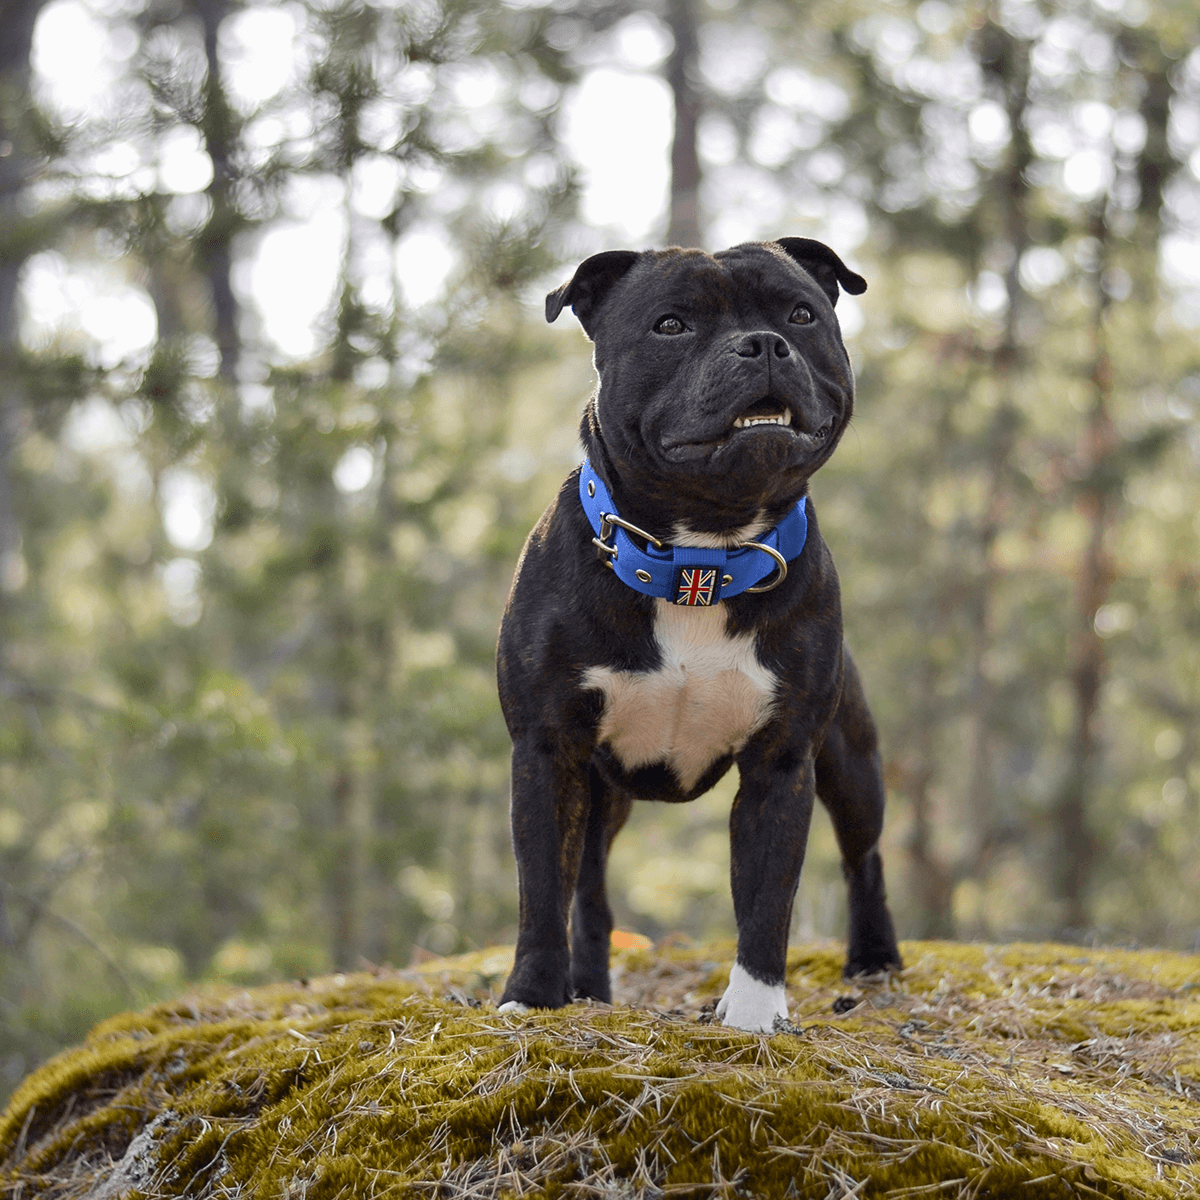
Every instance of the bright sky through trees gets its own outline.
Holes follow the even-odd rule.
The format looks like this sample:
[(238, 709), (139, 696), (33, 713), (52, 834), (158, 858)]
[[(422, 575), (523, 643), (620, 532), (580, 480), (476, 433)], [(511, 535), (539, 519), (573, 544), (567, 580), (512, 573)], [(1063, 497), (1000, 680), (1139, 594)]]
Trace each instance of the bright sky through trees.
[[(566, 107), (561, 134), (584, 173), (583, 217), (631, 246), (649, 245), (659, 233), (665, 207), (671, 115), (667, 87), (653, 71), (665, 49), (661, 34), (648, 19), (631, 20), (618, 43), (620, 66), (599, 66), (588, 72)], [(318, 347), (313, 324), (330, 308), (346, 234), (342, 183), (327, 178), (302, 180), (302, 194), (293, 198), (294, 219), (275, 223), (246, 250), (236, 278), (244, 297), (260, 314), (268, 338), (283, 359), (304, 359)], [(61, 256), (47, 253), (28, 263), (25, 285), (26, 339), (35, 344), (66, 328), (77, 328), (98, 344), (101, 359), (109, 364), (146, 355), (155, 338), (153, 309), (142, 290), (125, 279), (119, 262), (94, 271), (68, 270)], [(35, 86), (63, 116), (103, 114), (136, 41), (111, 32), (103, 14), (115, 5), (83, 0), (53, 0), (37, 19), (34, 50)], [(228, 19), (221, 30), (228, 85), (234, 98), (248, 107), (267, 101), (284, 89), (307, 64), (298, 8), (286, 6), (250, 7)], [(424, 225), (407, 234), (396, 248), (396, 272), (407, 302), (417, 307), (438, 297), (456, 256), (439, 228)], [(183, 127), (160, 139), (157, 167), (159, 185), (186, 198), (202, 191), (212, 179), (212, 165), (192, 127)], [(354, 179), (354, 208), (372, 215), (389, 199), (394, 180), (366, 173)], [(487, 104), (487, 88), (464, 78), (459, 97), (467, 105)], [(109, 167), (119, 182), (123, 165), (118, 151), (109, 150)]]
[[(672, 112), (670, 94), (658, 71), (671, 43), (658, 19), (640, 12), (624, 20), (587, 68), (564, 106), (560, 135), (582, 171), (581, 215), (607, 245), (650, 246), (663, 236)], [(318, 347), (314, 324), (330, 309), (346, 232), (343, 184), (328, 177), (304, 179), (291, 199), (292, 219), (276, 221), (244, 249), (235, 282), (282, 360), (306, 358)], [(119, 261), (84, 270), (49, 252), (29, 261), (24, 288), (26, 340), (36, 346), (57, 331), (74, 328), (96, 345), (95, 354), (107, 365), (146, 355), (155, 338), (153, 309), (138, 285), (125, 278)], [(111, 106), (123, 67), (137, 47), (132, 33), (106, 16), (119, 6), (100, 0), (54, 0), (39, 16), (34, 45), (35, 86), (67, 120), (74, 114), (103, 115)], [(248, 109), (278, 95), (309, 66), (300, 8), (274, 5), (247, 8), (226, 20), (220, 38), (233, 100)], [(1064, 188), (1084, 201), (1108, 185), (1108, 161), (1100, 146), (1110, 137), (1119, 149), (1135, 150), (1146, 130), (1135, 113), (1116, 122), (1107, 104), (1084, 101), (1065, 122), (1061, 113), (1045, 114), (1034, 126), (1035, 145), (1060, 160)], [(395, 275), (410, 306), (436, 301), (457, 258), (440, 227), (418, 224), (396, 245)], [(776, 200), (731, 169), (721, 185), (729, 201), (712, 222), (713, 246), (770, 234)], [(160, 186), (180, 196), (181, 209), (208, 185), (213, 169), (193, 127), (180, 127), (161, 137), (155, 168)], [(762, 64), (767, 32), (747, 27), (708, 51), (702, 62), (714, 86), (731, 90)], [(968, 127), (973, 142), (999, 152), (1009, 141), (1007, 118), (1001, 106), (964, 88), (952, 62), (944, 71), (943, 88), (971, 106)], [(1173, 230), (1164, 240), (1164, 275), (1185, 292), (1200, 290), (1200, 215), (1193, 228)], [(816, 109), (834, 116), (847, 102), (837, 86), (792, 68), (775, 71), (767, 91), (784, 103), (797, 88)], [(849, 254), (866, 235), (866, 219), (858, 204), (846, 200), (818, 217), (818, 233)], [(1051, 22), (1040, 50), (1039, 68), (1052, 76), (1082, 36), (1080, 24), (1067, 14)], [(782, 109), (763, 115), (751, 150), (764, 165), (801, 135)], [(352, 208), (376, 216), (396, 183), (384, 165), (355, 176)], [(716, 119), (701, 127), (701, 155), (715, 176), (729, 165), (728, 130)], [(123, 159), (120, 143), (109, 147), (100, 168), (112, 172), (114, 193), (140, 160), (131, 147)], [(487, 106), (490, 94), (487, 78), (463, 75), (458, 98), (467, 109)], [(948, 17), (940, 0), (927, 0), (918, 11), (923, 27), (936, 31)], [(1053, 263), (1031, 264), (1025, 269), (1032, 287), (1048, 282)], [(841, 319), (852, 337), (862, 323), (858, 306), (848, 299)], [(280, 135), (287, 114), (261, 122), (260, 136)], [(903, 57), (907, 27), (898, 24), (891, 45)], [(1200, 323), (1200, 304), (1187, 295), (1181, 304)], [(1181, 121), (1195, 123), (1199, 114), (1184, 111)], [(1200, 151), (1191, 170), (1200, 170)]]

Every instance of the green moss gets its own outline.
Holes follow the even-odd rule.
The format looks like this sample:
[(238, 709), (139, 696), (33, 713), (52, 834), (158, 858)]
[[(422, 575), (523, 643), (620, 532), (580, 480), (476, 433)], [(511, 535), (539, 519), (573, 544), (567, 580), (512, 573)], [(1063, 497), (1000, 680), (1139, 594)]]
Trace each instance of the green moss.
[[(1200, 959), (1162, 952), (1084, 951), (1072, 947), (906, 944), (907, 971), (854, 990), (840, 981), (840, 946), (796, 947), (788, 957), (792, 1017), (805, 1034), (756, 1037), (706, 1022), (706, 1010), (727, 980), (730, 947), (625, 952), (614, 957), (618, 988), (639, 1007), (576, 1006), (559, 1012), (503, 1017), (487, 1004), (509, 968), (510, 952), (492, 951), (432, 962), (418, 970), (208, 993), (113, 1019), (22, 1083), (0, 1121), (1, 1186), (66, 1193), (66, 1180), (104, 1180), (147, 1197), (236, 1193), (246, 1197), (454, 1194), (476, 1188), (486, 1195), (711, 1195), (726, 1183), (754, 1196), (826, 1197), (837, 1184), (861, 1197), (903, 1194), (1046, 1197), (1069, 1193), (1162, 1198), (1200, 1193), (1194, 1131), (1200, 1127)], [(847, 993), (860, 1003), (838, 1017), (831, 1002)]]

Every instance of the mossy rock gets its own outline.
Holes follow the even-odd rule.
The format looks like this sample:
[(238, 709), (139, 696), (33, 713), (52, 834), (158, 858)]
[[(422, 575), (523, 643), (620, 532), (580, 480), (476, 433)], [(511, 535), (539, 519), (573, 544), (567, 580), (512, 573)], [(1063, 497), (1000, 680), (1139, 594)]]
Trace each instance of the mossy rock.
[(1068, 946), (907, 943), (904, 972), (854, 989), (840, 982), (840, 945), (795, 947), (788, 958), (792, 1029), (765, 1037), (712, 1024), (712, 1004), (727, 980), (732, 947), (662, 947), (613, 955), (618, 1004), (502, 1017), (493, 1005), (512, 952), (492, 949), (419, 967), (239, 990), (210, 991), (107, 1021), (23, 1082), (0, 1121), (0, 1192), (7, 1197), (263, 1197), (501, 1196), (992, 1197), (1170, 1197), (1200, 1195), (1200, 958), (1170, 952), (1086, 950)]

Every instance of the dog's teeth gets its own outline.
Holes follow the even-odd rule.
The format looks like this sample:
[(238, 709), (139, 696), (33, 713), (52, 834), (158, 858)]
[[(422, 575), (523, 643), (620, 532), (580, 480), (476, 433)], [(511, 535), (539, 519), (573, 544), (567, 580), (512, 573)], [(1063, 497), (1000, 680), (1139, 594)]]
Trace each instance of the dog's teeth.
[(792, 415), (788, 412), (777, 416), (749, 417), (738, 417), (734, 423), (734, 428), (739, 429), (761, 424), (790, 425)]

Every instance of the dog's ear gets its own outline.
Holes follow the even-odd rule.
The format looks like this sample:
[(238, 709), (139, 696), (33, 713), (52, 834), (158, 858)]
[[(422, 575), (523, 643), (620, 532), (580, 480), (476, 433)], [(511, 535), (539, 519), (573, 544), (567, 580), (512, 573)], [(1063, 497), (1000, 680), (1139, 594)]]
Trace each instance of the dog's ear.
[(784, 237), (776, 240), (776, 244), (813, 276), (828, 296), (832, 304), (836, 305), (839, 294), (839, 284), (848, 294), (857, 295), (863, 293), (868, 286), (864, 278), (849, 269), (832, 249), (817, 240), (795, 237)]
[(603, 298), (615, 283), (629, 270), (640, 255), (633, 251), (608, 251), (591, 256), (580, 265), (569, 282), (549, 293), (546, 298), (546, 320), (553, 323), (565, 305), (570, 305), (590, 338), (592, 331), (592, 320)]

